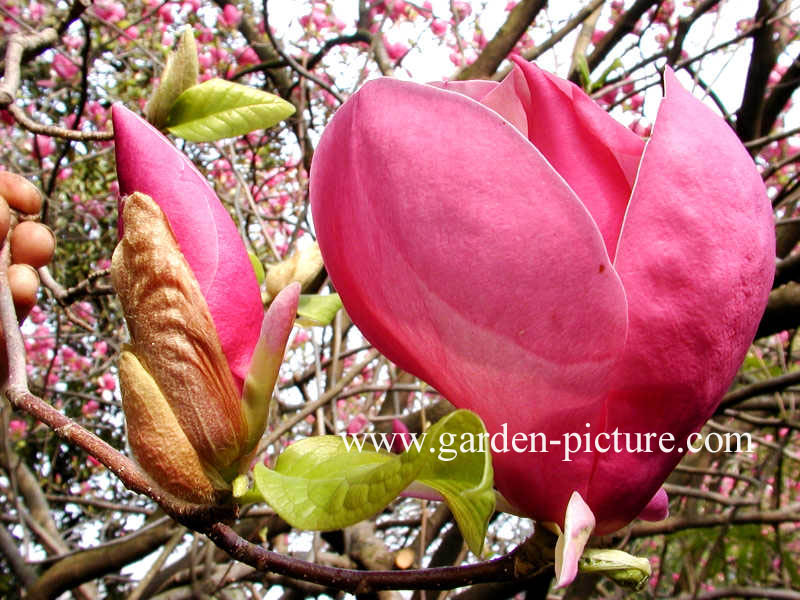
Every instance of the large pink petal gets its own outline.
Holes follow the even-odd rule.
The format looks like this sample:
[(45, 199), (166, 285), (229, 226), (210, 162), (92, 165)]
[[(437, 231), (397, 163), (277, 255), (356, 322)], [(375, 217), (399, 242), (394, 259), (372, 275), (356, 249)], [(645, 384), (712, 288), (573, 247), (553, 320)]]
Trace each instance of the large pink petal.
[(197, 278), (210, 310), (225, 354), (240, 390), (257, 340), (263, 311), (258, 284), (248, 255), (235, 225), (209, 185), (188, 159), (154, 128), (126, 108), (117, 104), (112, 107), (117, 171), (121, 194), (126, 195), (138, 191), (152, 197), (165, 212), (182, 251)]
[[(665, 73), (666, 96), (660, 107), (652, 137), (647, 146), (619, 244), (615, 265), (628, 295), (630, 326), (624, 359), (619, 367), (608, 403), (607, 431), (671, 433), (682, 448), (688, 435), (699, 428), (712, 413), (733, 378), (753, 338), (770, 289), (774, 270), (774, 224), (762, 182), (751, 158), (730, 128), (679, 84), (672, 71)], [(642, 509), (683, 454), (679, 452), (664, 453), (650, 452), (600, 455), (587, 500), (606, 530), (626, 524)]]
[(528, 84), (528, 97), (520, 96), (520, 100), (527, 103), (527, 134), (532, 143), (539, 149), (577, 194), (596, 220), (612, 259), (616, 248), (620, 229), (644, 146), (644, 141), (611, 117), (574, 84), (554, 76), (517, 57), (516, 67), (507, 78), (518, 78), (520, 70)]
[[(367, 84), (336, 113), (324, 132), (312, 163), (311, 198), (314, 221), (326, 266), (350, 316), (371, 342), (393, 361), (431, 383), (456, 405), (478, 411), (491, 432), (499, 431), (502, 423), (509, 423), (509, 433), (559, 430), (567, 424), (600, 419), (609, 373), (623, 347), (626, 328), (625, 294), (608, 258), (600, 233), (583, 205), (541, 154), (504, 119), (467, 97), (430, 86), (383, 79)], [(575, 461), (575, 473), (566, 478), (560, 456), (506, 453), (495, 456), (496, 482), (510, 502), (545, 519), (562, 522), (568, 499), (575, 488), (584, 494), (592, 462), (590, 454)]]

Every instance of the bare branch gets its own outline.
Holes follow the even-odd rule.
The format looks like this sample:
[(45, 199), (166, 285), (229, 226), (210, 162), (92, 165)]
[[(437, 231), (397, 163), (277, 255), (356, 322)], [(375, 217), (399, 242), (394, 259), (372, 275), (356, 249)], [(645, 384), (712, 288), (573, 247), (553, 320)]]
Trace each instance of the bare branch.
[(752, 34), (753, 43), (749, 68), (742, 103), (737, 115), (736, 133), (744, 141), (769, 132), (762, 130), (761, 117), (764, 97), (769, 75), (777, 61), (778, 51), (773, 40), (773, 28), (768, 18), (779, 8), (776, 0), (760, 0), (755, 17), (756, 26)]
[(760, 322), (755, 338), (759, 338), (786, 330), (793, 329), (800, 325), (800, 284), (794, 281), (790, 281), (771, 291), (765, 313)]
[[(637, 22), (645, 12), (657, 4), (660, 0), (637, 0), (630, 8), (627, 12), (623, 14), (614, 26), (599, 42), (592, 53), (587, 59), (587, 64), (590, 71), (594, 70), (610, 52), (623, 37), (633, 31)], [(573, 69), (570, 73), (568, 78), (576, 84), (579, 78), (578, 71)]]
[[(596, 9), (602, 5), (605, 0), (593, 0), (590, 4), (583, 8), (560, 29), (548, 38), (544, 43), (529, 50), (523, 52), (522, 57), (529, 61), (533, 61), (553, 47), (572, 31), (583, 23)], [(504, 78), (512, 68), (508, 67), (496, 73), (493, 79), (500, 80)]]
[(54, 44), (58, 39), (58, 32), (53, 28), (48, 28), (37, 34), (33, 35), (27, 35), (23, 33), (15, 33), (9, 38), (6, 49), (4, 74), (0, 86), (0, 107), (10, 106), (14, 101), (20, 85), (20, 71), (23, 54), (26, 50), (43, 45), (45, 46)]
[(51, 125), (38, 123), (29, 118), (21, 108), (14, 104), (9, 104), (8, 110), (19, 124), (27, 130), (33, 133), (77, 141), (105, 141), (113, 139), (113, 132), (109, 131), (85, 131), (73, 130)]
[(380, 590), (449, 589), (477, 583), (528, 579), (552, 567), (554, 541), (552, 534), (541, 528), (530, 538), (510, 554), (491, 561), (456, 567), (444, 567), (404, 571), (361, 571), (324, 566), (303, 561), (267, 550), (244, 540), (225, 524), (216, 523), (206, 533), (212, 541), (236, 559), (258, 569), (278, 573), (357, 594), (364, 594)]
[(733, 509), (729, 509), (724, 512), (711, 514), (672, 516), (660, 522), (637, 522), (631, 526), (629, 532), (631, 538), (635, 538), (663, 534), (673, 533), (689, 529), (714, 527), (728, 525), (763, 524), (778, 524), (797, 521), (800, 517), (800, 504), (795, 503), (780, 510), (764, 511), (757, 510), (737, 511)]
[(737, 405), (747, 399), (780, 391), (790, 386), (800, 383), (800, 371), (794, 371), (777, 377), (739, 388), (725, 395), (722, 401), (718, 407), (715, 414), (722, 414), (724, 410)]
[(548, 0), (523, 0), (512, 9), (505, 22), (499, 29), (494, 37), (484, 48), (474, 63), (465, 67), (454, 77), (458, 80), (481, 79), (490, 78), (528, 28), (535, 20), (540, 11), (546, 6)]

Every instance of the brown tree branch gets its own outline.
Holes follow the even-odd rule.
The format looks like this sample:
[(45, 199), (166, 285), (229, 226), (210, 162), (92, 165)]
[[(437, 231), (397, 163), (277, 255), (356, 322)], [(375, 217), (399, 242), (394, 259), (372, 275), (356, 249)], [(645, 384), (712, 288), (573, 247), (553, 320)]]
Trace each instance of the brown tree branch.
[(36, 575), (32, 568), (28, 565), (24, 558), (19, 552), (17, 539), (16, 541), (4, 526), (0, 526), (0, 552), (5, 558), (8, 564), (16, 577), (22, 582), (23, 586), (28, 587), (32, 585), (36, 579)]
[(778, 9), (779, 4), (778, 0), (760, 0), (755, 17), (756, 26), (751, 35), (753, 42), (750, 61), (742, 103), (737, 113), (736, 131), (741, 140), (746, 141), (770, 132), (763, 132), (761, 122), (762, 109), (769, 75), (777, 61), (778, 51), (773, 40), (773, 27), (768, 18)]
[[(610, 31), (600, 40), (591, 54), (587, 59), (587, 64), (590, 72), (595, 69), (623, 37), (633, 31), (637, 22), (645, 12), (660, 2), (657, 0), (636, 0), (629, 10), (623, 14)], [(579, 74), (577, 70), (572, 70), (569, 75), (568, 79), (574, 83), (579, 83)]]
[(630, 528), (629, 533), (631, 538), (635, 538), (672, 533), (689, 529), (707, 528), (728, 525), (765, 524), (777, 524), (800, 521), (800, 503), (796, 503), (779, 510), (766, 511), (756, 510), (742, 510), (730, 509), (720, 513), (686, 516), (688, 515), (672, 516), (660, 522), (636, 522)]
[(57, 126), (38, 123), (29, 118), (21, 108), (15, 104), (9, 104), (8, 110), (19, 124), (25, 129), (33, 133), (77, 141), (106, 141), (114, 139), (113, 132), (109, 131), (84, 131), (67, 129)]
[(580, 59), (585, 58), (587, 49), (591, 43), (592, 37), (596, 29), (597, 23), (601, 15), (602, 7), (599, 7), (585, 19), (575, 42), (571, 55), (570, 71), (578, 68)]
[(297, 62), (290, 54), (284, 52), (273, 34), (269, 24), (268, 11), (268, 0), (262, 0), (262, 12), (264, 20), (264, 29), (275, 52), (301, 77), (310, 80), (332, 95), (340, 104), (344, 102), (344, 98), (329, 84), (312, 73), (302, 65)]
[(667, 56), (668, 63), (672, 65), (676, 64), (680, 57), (684, 41), (692, 25), (704, 14), (718, 4), (721, 0), (705, 0), (696, 6), (692, 13), (686, 17), (679, 19), (676, 33)]
[(701, 591), (695, 594), (677, 596), (675, 600), (707, 600), (737, 598), (759, 598), (771, 600), (800, 600), (800, 592), (795, 590), (774, 588), (739, 586), (729, 586), (716, 588), (711, 590)]
[(483, 49), (475, 62), (461, 69), (454, 79), (461, 80), (490, 78), (518, 41), (533, 23), (539, 13), (547, 5), (547, 0), (523, 0), (510, 11), (505, 22)]
[(793, 62), (769, 94), (764, 101), (760, 124), (761, 126), (760, 134), (765, 135), (769, 133), (794, 92), (800, 85), (800, 56), (797, 56)]
[(754, 397), (778, 392), (790, 386), (800, 383), (800, 371), (793, 371), (764, 381), (760, 381), (737, 389), (725, 395), (715, 413), (717, 415), (723, 414), (726, 409), (736, 406), (746, 400)]
[(161, 546), (174, 534), (176, 526), (170, 519), (152, 528), (147, 528), (114, 541), (85, 551), (74, 553), (60, 560), (43, 573), (39, 579), (28, 590), (28, 600), (34, 600), (54, 598), (82, 583), (90, 581), (107, 574), (117, 572), (126, 565), (146, 556)]
[(767, 307), (759, 325), (756, 338), (764, 337), (782, 331), (796, 328), (800, 323), (800, 283), (789, 281), (789, 282), (771, 291), (769, 297)]
[(58, 32), (53, 28), (47, 28), (35, 35), (31, 35), (20, 32), (11, 35), (6, 46), (3, 77), (0, 81), (0, 107), (10, 106), (15, 100), (20, 84), (20, 75), (22, 58), (25, 51), (35, 47), (51, 45), (58, 41)]
[(206, 533), (213, 542), (228, 552), (232, 557), (257, 569), (276, 573), (331, 587), (356, 594), (365, 594), (381, 590), (446, 589), (488, 582), (521, 580), (531, 578), (552, 568), (554, 540), (552, 535), (541, 528), (513, 552), (500, 558), (472, 565), (403, 571), (362, 571), (323, 566), (279, 554), (250, 543), (240, 537), (227, 525), (216, 523)]

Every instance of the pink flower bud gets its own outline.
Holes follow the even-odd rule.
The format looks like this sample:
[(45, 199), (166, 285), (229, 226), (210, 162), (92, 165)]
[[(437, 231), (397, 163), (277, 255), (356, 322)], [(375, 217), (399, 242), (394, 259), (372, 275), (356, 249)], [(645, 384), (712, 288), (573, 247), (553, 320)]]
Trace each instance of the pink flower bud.
[(276, 297), (262, 322), (263, 309), (253, 268), (237, 229), (211, 189), (187, 159), (150, 125), (118, 105), (112, 110), (120, 191), (124, 194), (122, 221), (124, 233), (112, 259), (112, 280), (123, 307), (131, 338), (120, 359), (120, 383), (131, 448), (142, 466), (166, 490), (186, 500), (204, 503), (218, 502), (229, 492), (229, 482), (249, 463), (250, 455), (264, 431), (268, 404), (296, 311), (300, 286), (291, 286)]

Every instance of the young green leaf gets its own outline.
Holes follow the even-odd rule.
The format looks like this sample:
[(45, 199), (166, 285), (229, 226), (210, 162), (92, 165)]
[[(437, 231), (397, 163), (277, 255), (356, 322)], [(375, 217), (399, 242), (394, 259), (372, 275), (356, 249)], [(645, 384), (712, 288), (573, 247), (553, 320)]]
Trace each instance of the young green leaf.
[(294, 106), (279, 97), (257, 89), (221, 79), (211, 79), (203, 83), (192, 87), (183, 92), (174, 103), (169, 113), (167, 128), (173, 134), (191, 141), (215, 141), (223, 138), (239, 136), (256, 130), (270, 127), (293, 114), (295, 110)]
[(485, 428), (476, 414), (461, 410), (450, 414), (431, 427), (419, 448), (412, 444), (407, 452), (397, 455), (376, 451), (367, 443), (357, 444), (355, 440), (332, 436), (312, 437), (293, 444), (279, 456), (273, 471), (258, 463), (254, 471), (255, 488), (278, 514), (293, 526), (304, 529), (329, 530), (345, 527), (370, 517), (381, 510), (416, 479), (441, 493), (450, 507), (466, 541), (473, 552), (480, 553), (489, 518), (494, 510), (491, 459), (485, 444), (476, 443), (470, 451), (451, 452), (455, 440), (464, 440), (472, 436), (485, 436)]
[(257, 280), (260, 286), (262, 284), (265, 278), (265, 271), (263, 265), (256, 255), (252, 252), (248, 251), (248, 255), (253, 268), (256, 275)]
[(484, 425), (473, 412), (461, 410), (447, 416), (446, 428), (431, 427), (427, 436), (435, 436), (434, 446), (437, 450), (436, 460), (428, 460), (417, 477), (418, 481), (438, 491), (445, 499), (458, 524), (465, 541), (471, 550), (478, 556), (482, 546), (489, 519), (495, 508), (495, 495), (493, 487), (493, 472)]
[(168, 56), (166, 65), (161, 75), (160, 84), (149, 100), (145, 110), (147, 119), (151, 124), (160, 129), (166, 125), (170, 109), (176, 100), (183, 92), (197, 83), (199, 72), (199, 66), (196, 43), (191, 27), (186, 27), (181, 36), (177, 49)]
[(320, 295), (310, 295), (302, 294), (298, 306), (298, 321), (301, 325), (312, 326), (323, 326), (331, 323), (337, 311), (342, 308), (342, 303), (338, 294)]
[(256, 465), (254, 475), (256, 488), (280, 516), (295, 527), (316, 530), (332, 530), (348, 526), (372, 516), (394, 499), (413, 477), (418, 468), (413, 461), (369, 450), (348, 452), (345, 441), (337, 436), (317, 436), (294, 443), (279, 458), (273, 471), (260, 464)]

